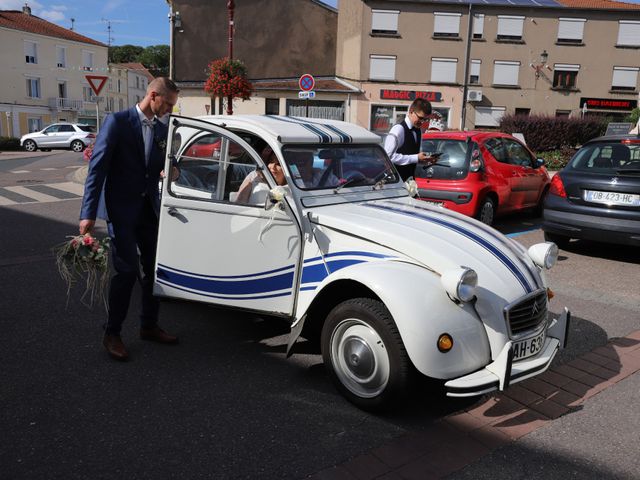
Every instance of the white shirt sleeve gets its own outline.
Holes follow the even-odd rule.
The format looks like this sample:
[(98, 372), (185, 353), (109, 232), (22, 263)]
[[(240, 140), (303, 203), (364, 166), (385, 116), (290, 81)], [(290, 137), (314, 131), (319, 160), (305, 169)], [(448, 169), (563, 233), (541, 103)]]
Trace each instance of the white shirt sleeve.
[(384, 148), (393, 163), (397, 165), (406, 165), (418, 162), (418, 154), (404, 155), (406, 154), (397, 153), (397, 149), (404, 143), (404, 129), (401, 124), (396, 124), (391, 129), (389, 133), (385, 138), (384, 144)]

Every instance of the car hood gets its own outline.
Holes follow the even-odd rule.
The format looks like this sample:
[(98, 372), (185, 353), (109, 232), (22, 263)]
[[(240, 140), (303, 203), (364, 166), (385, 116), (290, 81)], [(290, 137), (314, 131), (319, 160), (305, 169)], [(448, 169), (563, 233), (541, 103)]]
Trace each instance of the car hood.
[(332, 229), (390, 249), (396, 252), (400, 258), (422, 265), (440, 274), (451, 268), (467, 267), (477, 271), (479, 292), (499, 294), (507, 303), (543, 287), (542, 278), (523, 247), (495, 230), (473, 219), (442, 208), (431, 207), (411, 199), (398, 199), (327, 206), (309, 210), (309, 217), (312, 223)]

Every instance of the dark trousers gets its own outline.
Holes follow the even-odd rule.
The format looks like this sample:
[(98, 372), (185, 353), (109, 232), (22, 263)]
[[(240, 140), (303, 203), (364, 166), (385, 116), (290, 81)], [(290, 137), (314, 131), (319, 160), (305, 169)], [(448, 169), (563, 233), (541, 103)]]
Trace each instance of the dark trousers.
[(141, 328), (152, 328), (157, 324), (159, 309), (159, 299), (153, 296), (154, 269), (158, 234), (158, 219), (149, 202), (146, 202), (137, 224), (125, 224), (108, 222), (108, 232), (111, 239), (111, 253), (115, 274), (111, 280), (108, 303), (109, 307), (108, 318), (105, 328), (105, 333), (111, 335), (119, 335), (128, 311), (132, 291), (136, 280), (140, 280), (142, 291)]

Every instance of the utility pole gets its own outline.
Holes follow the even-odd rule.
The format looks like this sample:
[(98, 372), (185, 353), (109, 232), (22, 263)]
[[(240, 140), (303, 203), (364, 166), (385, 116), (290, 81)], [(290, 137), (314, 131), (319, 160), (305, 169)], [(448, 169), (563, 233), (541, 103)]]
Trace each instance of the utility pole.
[[(234, 23), (234, 14), (235, 4), (234, 0), (228, 0), (227, 4), (229, 20), (228, 27), (228, 55), (230, 62), (233, 58), (233, 45)], [(228, 102), (227, 109), (227, 115), (233, 115), (233, 109), (232, 105), (233, 97), (228, 95), (227, 102)]]
[(468, 86), (469, 71), (470, 53), (473, 25), (473, 7), (471, 3), (468, 4), (468, 21), (466, 45), (463, 85), (462, 99), (461, 120), (460, 130), (465, 130), (466, 118)]

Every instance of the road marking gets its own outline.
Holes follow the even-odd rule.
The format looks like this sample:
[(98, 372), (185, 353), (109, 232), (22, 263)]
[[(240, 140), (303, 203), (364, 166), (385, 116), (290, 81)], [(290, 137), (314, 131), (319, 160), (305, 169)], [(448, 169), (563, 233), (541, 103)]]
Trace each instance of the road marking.
[(52, 202), (60, 200), (53, 196), (38, 192), (30, 188), (19, 186), (14, 186), (10, 187), (5, 187), (5, 190), (27, 197), (39, 202)]
[(66, 183), (47, 184), (43, 185), (45, 186), (74, 194), (78, 196), (83, 196), (84, 192), (84, 186), (81, 184), (73, 182), (64, 182)]
[(27, 173), (31, 173), (31, 171), (27, 170), (19, 170), (15, 171), (10, 171), (10, 173), (18, 174)]
[(23, 204), (55, 202), (82, 198), (84, 191), (84, 185), (72, 182), (60, 182), (62, 183), (38, 184), (26, 186), (18, 186), (0, 187), (0, 206)]
[(75, 169), (82, 168), (82, 165), (75, 165), (71, 166), (67, 166), (63, 168), (70, 169)]
[(49, 167), (38, 169), (41, 171), (53, 171), (58, 170), (58, 168)]
[(14, 201), (4, 197), (0, 196), (0, 206), (13, 205), (18, 203)]

